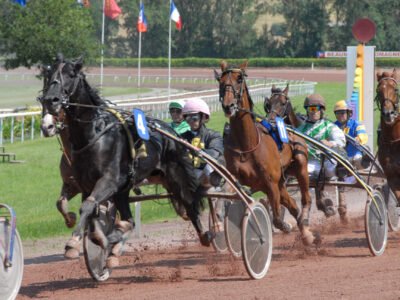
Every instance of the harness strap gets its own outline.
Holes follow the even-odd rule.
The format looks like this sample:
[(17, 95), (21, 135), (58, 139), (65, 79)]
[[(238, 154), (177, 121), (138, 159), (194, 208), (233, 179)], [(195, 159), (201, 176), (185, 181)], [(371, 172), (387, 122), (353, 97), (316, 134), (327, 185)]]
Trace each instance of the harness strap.
[(128, 127), (126, 121), (122, 116), (117, 110), (110, 108), (108, 108), (105, 110), (111, 113), (120, 121), (124, 128), (127, 135), (128, 140), (130, 148), (130, 153), (132, 160), (134, 160), (136, 156), (136, 151), (135, 151), (133, 139)]

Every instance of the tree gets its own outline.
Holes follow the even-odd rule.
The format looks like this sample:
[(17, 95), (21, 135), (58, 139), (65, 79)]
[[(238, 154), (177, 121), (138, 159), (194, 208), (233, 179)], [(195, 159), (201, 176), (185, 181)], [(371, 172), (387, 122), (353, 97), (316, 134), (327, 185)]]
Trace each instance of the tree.
[(301, 1), (291, 0), (282, 0), (277, 3), (273, 12), (281, 15), (285, 18), (286, 36), (286, 40), (283, 44), (281, 56), (298, 57), (310, 57), (315, 56), (315, 51), (323, 49), (325, 39), (326, 39), (329, 21), (329, 17), (327, 13), (327, 0), (305, 0)]
[(99, 43), (94, 40), (94, 36), (93, 23), (89, 11), (77, 4), (76, 0), (29, 0), (24, 8), (16, 4), (9, 0), (0, 0), (0, 53), (6, 56), (5, 65), (6, 68), (15, 68), (21, 66), (30, 67), (38, 63), (51, 63), (58, 52), (62, 52), (67, 57), (76, 57), (80, 55), (84, 55), (85, 59), (89, 60), (99, 53), (98, 49)]

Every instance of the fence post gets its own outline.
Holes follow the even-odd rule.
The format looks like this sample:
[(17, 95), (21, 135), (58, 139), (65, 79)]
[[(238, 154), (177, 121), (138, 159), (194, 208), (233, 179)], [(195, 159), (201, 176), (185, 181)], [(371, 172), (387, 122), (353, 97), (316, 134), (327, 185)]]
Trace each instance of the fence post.
[(24, 142), (24, 122), (25, 118), (23, 115), (21, 123), (21, 142)]
[(10, 136), (10, 142), (13, 143), (14, 137), (14, 117), (12, 117), (11, 120), (11, 126), (10, 131), (11, 129)]
[(35, 139), (34, 138), (34, 127), (35, 119), (33, 115), (31, 117), (31, 140)]
[(0, 145), (3, 145), (3, 118), (0, 118)]

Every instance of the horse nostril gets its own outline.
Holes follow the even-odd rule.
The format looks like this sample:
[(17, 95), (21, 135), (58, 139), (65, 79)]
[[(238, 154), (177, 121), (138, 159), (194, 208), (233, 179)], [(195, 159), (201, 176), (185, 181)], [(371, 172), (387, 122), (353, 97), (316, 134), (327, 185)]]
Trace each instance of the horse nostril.
[(54, 103), (58, 103), (59, 102), (59, 98), (56, 97), (52, 99), (53, 104)]
[(48, 127), (49, 130), (52, 130), (54, 127), (53, 123), (52, 125), (51, 123)]

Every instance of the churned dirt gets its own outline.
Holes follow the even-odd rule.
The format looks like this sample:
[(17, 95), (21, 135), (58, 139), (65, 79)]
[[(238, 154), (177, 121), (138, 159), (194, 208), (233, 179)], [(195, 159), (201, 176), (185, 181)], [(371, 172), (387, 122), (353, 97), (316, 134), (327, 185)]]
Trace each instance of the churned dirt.
[(143, 238), (129, 240), (127, 252), (120, 258), (120, 266), (114, 269), (108, 281), (101, 283), (94, 282), (87, 272), (83, 258), (71, 261), (64, 260), (62, 256), (62, 240), (58, 244), (58, 252), (54, 254), (41, 253), (26, 259), (23, 282), (18, 299), (185, 299), (378, 299), (400, 299), (400, 233), (389, 233), (388, 245), (384, 254), (379, 257), (371, 257), (365, 237), (363, 218), (359, 216), (352, 218), (348, 226), (342, 227), (337, 219), (321, 221), (312, 227), (322, 235), (323, 242), (320, 248), (304, 248), (296, 231), (288, 235), (277, 233), (273, 235), (273, 256), (269, 271), (262, 280), (251, 280), (247, 274), (242, 260), (237, 260), (228, 254), (216, 254), (213, 249), (200, 246), (189, 224), (182, 221), (155, 224), (143, 229), (150, 235)]

